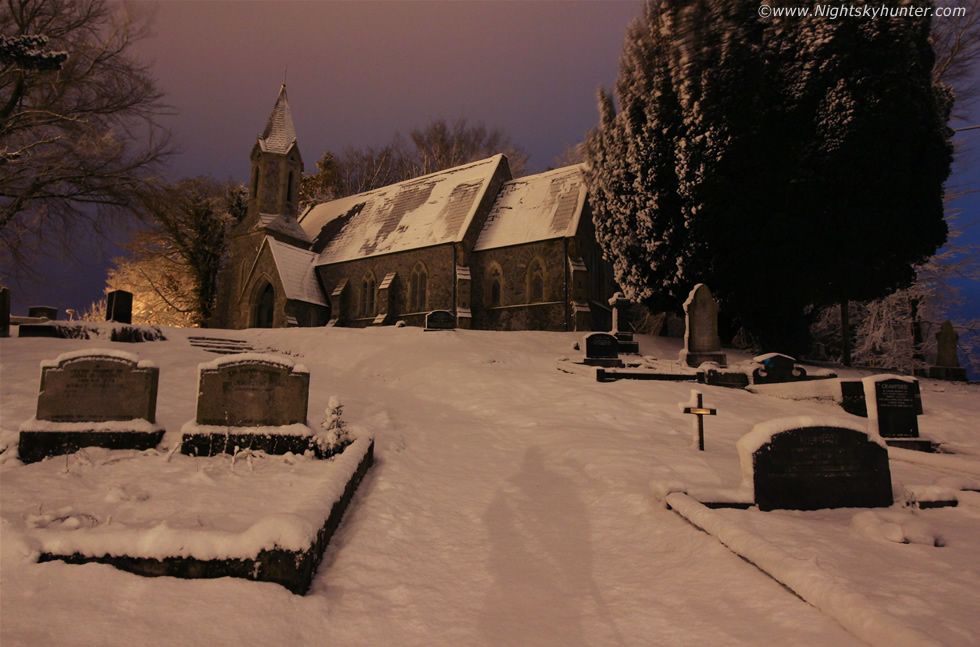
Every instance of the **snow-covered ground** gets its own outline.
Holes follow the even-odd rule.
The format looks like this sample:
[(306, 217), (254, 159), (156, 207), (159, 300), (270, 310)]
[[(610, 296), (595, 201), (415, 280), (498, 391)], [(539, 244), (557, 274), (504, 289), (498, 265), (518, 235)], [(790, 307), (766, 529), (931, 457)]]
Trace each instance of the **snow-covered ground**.
[[(677, 407), (690, 399), (690, 383), (631, 381), (601, 383), (555, 369), (581, 335), (560, 333), (425, 332), (410, 327), (364, 330), (326, 329), (210, 331), (215, 336), (247, 340), (259, 352), (282, 352), (311, 369), (310, 426), (317, 428), (332, 395), (345, 404), (344, 417), (376, 438), (375, 461), (329, 547), (309, 595), (297, 597), (278, 585), (231, 579), (195, 580), (138, 577), (106, 566), (35, 562), (40, 526), (77, 522), (58, 512), (71, 505), (76, 458), (60, 458), (27, 467), (0, 453), (0, 644), (14, 645), (286, 645), (740, 645), (785, 644), (840, 647), (863, 644), (826, 613), (810, 605), (665, 506), (660, 497), (672, 486), (705, 491), (736, 488), (742, 478), (735, 442), (757, 423), (785, 416), (848, 416), (833, 402), (791, 399), (700, 385), (705, 404), (719, 413), (705, 419), (705, 453), (691, 448), (692, 418)], [(980, 487), (980, 401), (978, 387), (922, 380), (921, 434), (957, 449), (959, 462), (911, 463), (892, 457), (892, 480), (899, 497), (893, 509), (802, 512), (714, 511), (719, 519), (809, 565), (826, 582), (836, 583), (895, 624), (948, 646), (980, 644), (980, 510), (967, 492), (957, 508), (919, 510), (904, 506), (906, 488), (939, 484), (949, 488)], [(161, 367), (157, 421), (169, 431), (163, 445), (171, 446), (183, 424), (194, 417), (197, 364), (215, 358), (186, 339), (203, 331), (164, 329), (169, 341), (126, 345), (97, 340), (0, 339), (0, 446), (15, 444), (17, 427), (34, 415), (41, 361), (75, 349), (119, 347)], [(129, 472), (125, 486), (89, 497), (105, 516), (118, 504), (136, 518), (150, 513), (155, 498), (178, 500), (227, 482), (221, 503), (266, 518), (274, 493), (234, 497), (230, 460), (183, 482), (141, 483)], [(643, 355), (673, 360), (680, 341), (638, 336)], [(871, 641), (888, 643), (888, 627), (874, 627)], [(290, 465), (266, 459), (288, 481)], [(29, 479), (29, 470), (42, 468), (43, 478)], [(729, 352), (730, 363), (748, 358)]]

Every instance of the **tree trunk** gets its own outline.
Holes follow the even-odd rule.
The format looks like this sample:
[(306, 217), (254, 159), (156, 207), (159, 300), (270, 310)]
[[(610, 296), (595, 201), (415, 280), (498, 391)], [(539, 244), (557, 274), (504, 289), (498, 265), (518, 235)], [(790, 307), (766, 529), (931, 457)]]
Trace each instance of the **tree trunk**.
[(843, 300), (840, 306), (841, 330), (842, 339), (841, 342), (841, 361), (844, 366), (851, 366), (851, 345), (849, 319), (849, 301)]

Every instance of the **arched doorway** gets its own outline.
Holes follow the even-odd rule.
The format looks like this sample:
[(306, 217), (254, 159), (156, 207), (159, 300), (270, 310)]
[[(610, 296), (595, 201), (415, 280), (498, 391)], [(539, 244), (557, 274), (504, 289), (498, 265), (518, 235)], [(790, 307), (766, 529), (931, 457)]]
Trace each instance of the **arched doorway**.
[(261, 292), (259, 297), (256, 303), (253, 327), (260, 328), (272, 328), (274, 323), (275, 301), (275, 292), (273, 286), (267, 283), (265, 287)]

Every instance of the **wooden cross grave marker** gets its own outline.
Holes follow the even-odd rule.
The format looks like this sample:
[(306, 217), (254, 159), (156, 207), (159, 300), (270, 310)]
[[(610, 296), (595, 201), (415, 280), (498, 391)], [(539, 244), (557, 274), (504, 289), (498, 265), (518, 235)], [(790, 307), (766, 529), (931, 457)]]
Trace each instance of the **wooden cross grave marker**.
[(706, 415), (717, 415), (717, 409), (705, 408), (703, 402), (703, 394), (697, 391), (692, 391), (692, 396), (696, 396), (696, 406), (687, 406), (683, 408), (683, 413), (697, 415), (698, 447), (699, 451), (704, 451), (704, 428), (703, 417)]

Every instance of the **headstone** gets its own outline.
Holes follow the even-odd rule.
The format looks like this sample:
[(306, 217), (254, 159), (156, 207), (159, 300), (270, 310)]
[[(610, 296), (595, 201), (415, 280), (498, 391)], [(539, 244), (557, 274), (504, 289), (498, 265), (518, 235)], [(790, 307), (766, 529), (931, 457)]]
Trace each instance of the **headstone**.
[(921, 409), (921, 404), (917, 404), (917, 399), (921, 402), (917, 379), (900, 376), (883, 375), (868, 377), (863, 379), (868, 416), (874, 429), (884, 439), (903, 438), (915, 439), (919, 437), (917, 418), (918, 413)]
[(864, 391), (864, 385), (862, 381), (858, 380), (840, 380), (842, 400), (841, 401), (841, 407), (848, 413), (862, 417), (867, 417), (867, 409)]
[(30, 306), (28, 310), (28, 317), (42, 317), (52, 321), (57, 320), (59, 311), (58, 308), (43, 306)]
[(246, 353), (221, 357), (199, 366), (197, 414), (195, 419), (185, 424), (182, 430), (181, 453), (210, 456), (221, 453), (233, 453), (239, 449), (254, 449), (276, 454), (290, 452), (301, 454), (311, 449), (312, 430), (306, 425), (309, 394), (309, 373), (305, 366), (294, 363), (290, 358), (271, 354)]
[(639, 347), (638, 342), (634, 341), (634, 334), (629, 324), (625, 320), (625, 314), (626, 310), (629, 306), (630, 302), (621, 292), (618, 292), (608, 301), (612, 311), (612, 322), (611, 333), (619, 340), (618, 349), (620, 353), (633, 354), (639, 354)]
[(886, 507), (893, 504), (893, 499), (887, 449), (859, 423), (840, 420), (800, 417), (779, 419), (757, 425), (737, 442), (743, 477), (753, 488), (756, 505), (763, 511), (778, 509), (805, 510), (856, 507)]
[(806, 370), (795, 364), (795, 359), (786, 355), (777, 353), (770, 353), (756, 357), (752, 360), (762, 365), (753, 371), (753, 384), (759, 384), (780, 383), (798, 381), (806, 377)]
[(48, 456), (71, 453), (86, 445), (116, 449), (146, 449), (157, 446), (164, 432), (157, 426), (155, 417), (159, 371), (151, 362), (139, 360), (136, 355), (114, 350), (94, 349), (63, 354), (53, 361), (41, 362), (41, 378), (36, 417), (21, 425), (19, 453), (22, 462), (32, 462)]
[(598, 332), (585, 335), (583, 346), (585, 350), (585, 355), (583, 361), (586, 365), (604, 367), (622, 367), (623, 363), (619, 358), (619, 340), (612, 334)]
[(107, 302), (106, 321), (114, 321), (119, 323), (132, 324), (132, 314), (133, 294), (127, 291), (121, 290), (116, 290), (107, 293)]
[(433, 330), (452, 330), (456, 328), (456, 319), (452, 312), (445, 310), (436, 310), (429, 312), (426, 316), (424, 330), (430, 331)]
[(951, 381), (967, 381), (966, 369), (960, 366), (957, 353), (958, 343), (958, 336), (951, 322), (947, 320), (942, 324), (940, 332), (936, 334), (937, 344), (937, 356), (936, 365), (929, 367), (928, 375), (930, 378)]
[(0, 288), (0, 338), (4, 338), (9, 337), (10, 321), (10, 290), (7, 288)]
[(718, 305), (707, 286), (699, 283), (691, 292), (684, 304), (684, 310), (686, 315), (685, 346), (678, 358), (689, 366), (698, 367), (704, 362), (715, 362), (723, 367), (727, 365), (726, 355), (722, 353), (717, 323)]

